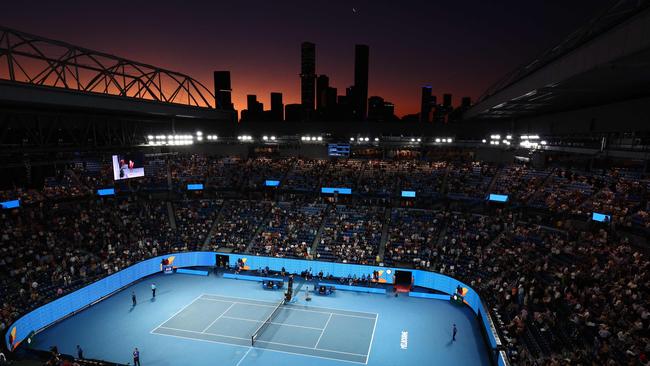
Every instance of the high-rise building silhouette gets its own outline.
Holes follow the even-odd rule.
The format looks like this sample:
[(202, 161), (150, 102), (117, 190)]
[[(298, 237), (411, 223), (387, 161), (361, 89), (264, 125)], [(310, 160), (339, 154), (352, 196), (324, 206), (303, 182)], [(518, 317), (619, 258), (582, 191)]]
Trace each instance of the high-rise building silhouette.
[(231, 86), (230, 71), (215, 71), (213, 75), (214, 79), (215, 105), (216, 109), (230, 110), (234, 110), (231, 98), (231, 93), (232, 91)]
[(443, 94), (443, 106), (446, 108), (448, 108), (452, 106), (452, 94), (446, 93), (447, 94)]
[(368, 100), (368, 115), (367, 119), (371, 121), (379, 121), (383, 120), (384, 114), (384, 98), (377, 96), (371, 96)]
[(420, 118), (420, 122), (430, 122), (430, 116), (432, 105), (431, 103), (432, 99), (432, 90), (431, 86), (422, 86), (421, 93), (421, 101)]
[(354, 111), (357, 120), (365, 120), (367, 116), (368, 88), (369, 60), (369, 47), (366, 45), (355, 45), (354, 83)]
[(394, 104), (390, 102), (386, 101), (381, 97), (377, 96), (371, 96), (368, 100), (368, 121), (376, 121), (380, 122), (385, 121), (391, 121), (395, 119), (394, 112)]
[(284, 108), (282, 98), (282, 93), (278, 92), (271, 92), (271, 119), (275, 121), (282, 121), (284, 118)]
[(328, 87), (326, 91), (325, 103), (325, 107), (331, 109), (335, 107), (336, 107), (337, 101), (337, 88), (332, 87)]
[(302, 106), (303, 108), (302, 104), (287, 104), (285, 107), (285, 120), (289, 122), (297, 122), (302, 120), (303, 111)]
[(325, 75), (319, 75), (316, 81), (316, 109), (320, 111), (321, 110), (326, 107), (327, 90), (329, 87), (329, 78)]
[(256, 110), (257, 106), (257, 96), (255, 95), (249, 95), (251, 94), (247, 95), (247, 109), (248, 111), (252, 111)]
[(395, 108), (393, 103), (386, 101), (384, 104), (384, 113), (388, 121), (389, 120), (396, 120), (397, 118), (395, 115)]
[(263, 104), (257, 101), (257, 95), (247, 95), (247, 110), (242, 110), (241, 115), (241, 121), (259, 121), (263, 119)]
[(303, 111), (308, 117), (314, 109), (316, 69), (315, 64), (315, 44), (310, 42), (303, 42), (301, 46), (301, 71), (300, 75), (301, 81), (301, 103), (303, 107)]
[(466, 96), (467, 97), (462, 97), (461, 102), (461, 108), (466, 109), (470, 107), (471, 105), (471, 98)]

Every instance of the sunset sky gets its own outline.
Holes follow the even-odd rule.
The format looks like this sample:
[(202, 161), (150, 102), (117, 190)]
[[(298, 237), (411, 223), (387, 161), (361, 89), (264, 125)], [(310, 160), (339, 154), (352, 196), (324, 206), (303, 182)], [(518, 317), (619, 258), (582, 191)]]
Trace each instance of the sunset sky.
[(245, 109), (246, 94), (256, 94), (268, 110), (271, 91), (283, 92), (285, 104), (299, 102), (300, 43), (307, 40), (316, 43), (316, 73), (329, 75), (331, 84), (342, 94), (353, 82), (353, 57), (355, 43), (370, 45), (369, 96), (378, 95), (395, 103), (398, 116), (418, 112), (420, 87), (427, 84), (432, 85), (434, 94), (453, 93), (455, 106), (463, 95), (476, 100), (485, 89), (506, 73), (557, 43), (610, 4), (610, 0), (532, 1), (511, 0), (425, 1), (309, 1), (283, 0), (213, 1), (47, 1), (9, 1), (0, 13), (1, 25), (189, 74), (212, 89), (212, 70), (231, 70), (234, 99), (237, 110)]

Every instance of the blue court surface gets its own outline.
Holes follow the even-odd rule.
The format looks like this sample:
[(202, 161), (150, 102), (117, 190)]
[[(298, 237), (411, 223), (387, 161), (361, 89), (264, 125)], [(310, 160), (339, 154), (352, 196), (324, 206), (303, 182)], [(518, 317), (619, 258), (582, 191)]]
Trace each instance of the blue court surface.
[[(179, 274), (161, 275), (148, 278), (73, 316), (39, 333), (31, 346), (44, 350), (56, 344), (61, 352), (75, 354), (76, 344), (82, 345), (86, 357), (123, 363), (132, 362), (131, 353), (134, 347), (139, 347), (142, 365), (217, 365), (236, 366), (269, 365), (297, 365), (326, 366), (359, 364), (378, 365), (489, 365), (487, 351), (473, 313), (469, 308), (455, 306), (447, 301), (387, 295), (338, 291), (330, 296), (311, 295), (312, 301), (305, 301), (305, 288), (313, 289), (313, 285), (299, 283), (293, 286), (298, 290), (295, 302), (281, 304), (282, 291), (263, 290), (258, 282), (222, 278), (213, 274), (207, 277)], [(454, 322), (459, 330), (456, 341), (451, 341), (451, 329)], [(149, 286), (154, 282), (158, 289), (156, 298), (152, 300)], [(137, 294), (138, 305), (131, 306), (131, 291)], [(265, 322), (272, 315), (272, 321)]]

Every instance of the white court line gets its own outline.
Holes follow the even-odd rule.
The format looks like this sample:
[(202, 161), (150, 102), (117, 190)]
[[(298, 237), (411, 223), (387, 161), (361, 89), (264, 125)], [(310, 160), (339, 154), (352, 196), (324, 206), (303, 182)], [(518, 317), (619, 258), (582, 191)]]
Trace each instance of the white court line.
[(157, 329), (167, 322), (173, 318), (177, 315), (195, 302), (200, 298), (201, 298), (203, 294), (200, 295), (194, 299), (189, 303), (184, 306), (179, 310), (173, 314), (168, 318), (156, 327), (154, 330)]
[(267, 305), (250, 303), (233, 301), (222, 300), (216, 299), (200, 298), (199, 300), (209, 301), (218, 302), (224, 302), (240, 304), (255, 306), (264, 307), (269, 307), (274, 308), (278, 305)]
[[(271, 322), (268, 324), (271, 324), (281, 326), (285, 326), (309, 329), (322, 331), (324, 329), (322, 328), (318, 328), (291, 324), (281, 323)], [(263, 323), (266, 321), (243, 318), (227, 316), (222, 316), (222, 318), (229, 319), (259, 323)]]
[[(246, 338), (233, 336), (219, 334), (207, 332), (202, 332), (183, 329), (167, 327), (159, 327), (159, 329), (165, 329), (178, 331), (182, 332), (186, 332), (198, 334), (209, 335), (219, 336), (229, 338), (236, 339), (245, 340), (250, 342), (250, 338)], [(159, 333), (153, 333), (156, 334), (161, 334)], [(197, 339), (195, 338), (190, 338), (193, 339)]]
[[(351, 355), (367, 357), (367, 354), (362, 354), (340, 351), (319, 348), (315, 348), (284, 343), (269, 341), (259, 340), (255, 340), (256, 343), (264, 343), (280, 345), (291, 347), (307, 349), (312, 350), (319, 350), (329, 352)], [(247, 338), (239, 337), (220, 334), (205, 332), (201, 332), (181, 329), (175, 328), (163, 327), (159, 327), (162, 329), (167, 329), (176, 331), (193, 333), (197, 334), (212, 335), (216, 336), (229, 338), (249, 341), (251, 339)], [(166, 335), (168, 334), (154, 333), (152, 334), (157, 334)], [(198, 339), (196, 338), (187, 338), (190, 339)]]
[[(285, 305), (280, 309), (282, 310), (307, 312), (323, 314), (332, 314), (332, 312), (319, 311), (293, 308), (293, 307), (289, 305)], [(263, 307), (267, 307), (276, 308), (278, 304), (274, 305), (267, 305), (251, 303), (241, 302), (235, 302), (233, 303), (252, 306)], [(375, 317), (370, 317), (355, 315), (344, 314), (338, 313), (334, 313), (335, 315), (342, 316), (365, 319), (374, 320), (377, 318)], [(234, 302), (232, 301), (214, 299), (200, 298), (199, 300), (211, 301), (222, 302)], [(331, 310), (337, 310), (336, 308)], [(371, 314), (370, 312), (365, 314)], [(236, 296), (232, 298), (237, 298)]]
[[(262, 348), (258, 350), (268, 351), (272, 352), (288, 354), (305, 357), (310, 357), (323, 359), (358, 364), (364, 364), (363, 362), (353, 361), (344, 359), (332, 358), (328, 357), (311, 355), (271, 349)], [(195, 338), (165, 334), (158, 333), (154, 333), (150, 330), (150, 334), (172, 337), (176, 338), (196, 341), (213, 343), (246, 348), (252, 348), (249, 346), (247, 346), (224, 342)]]
[(239, 366), (244, 359), (249, 353), (252, 349), (252, 348), (251, 346), (248, 350), (235, 366)]
[[(258, 340), (256, 342), (282, 345), (286, 346), (331, 352), (365, 357), (366, 361), (362, 362), (339, 359), (319, 356), (301, 354), (292, 352), (267, 349), (264, 350), (282, 353), (339, 361), (361, 364), (367, 364), (369, 359), (370, 351), (374, 337), (375, 329), (379, 314), (375, 313), (376, 317), (374, 318), (345, 314), (299, 309), (289, 307), (285, 309), (307, 312), (329, 314), (330, 316), (333, 314), (343, 316), (375, 320), (371, 342), (369, 347), (368, 354), (361, 354), (338, 351), (323, 349), (316, 349), (308, 347)], [(228, 298), (228, 296), (203, 293), (180, 309), (149, 333), (185, 339), (203, 341), (228, 345), (232, 345), (242, 347), (251, 347), (241, 345), (223, 342), (207, 340), (196, 338), (156, 333), (153, 332), (159, 328), (201, 334), (205, 334), (249, 341), (248, 338), (243, 338), (211, 333), (205, 333), (181, 329), (166, 327), (162, 327), (162, 325), (180, 313), (199, 299), (226, 302), (230, 302), (223, 300), (201, 298), (205, 295)], [(270, 305), (253, 304), (249, 303), (233, 302), (233, 306), (236, 303), (265, 307), (275, 307)], [(231, 298), (266, 302), (266, 301), (240, 297), (231, 297)], [(349, 311), (347, 310), (332, 308), (332, 310)], [(370, 314), (374, 314), (372, 313), (359, 312), (357, 313)]]
[(331, 313), (323, 329), (322, 330), (320, 335), (315, 346), (314, 345), (314, 349), (317, 349), (318, 347), (318, 345), (324, 333), (324, 332), (328, 325), (332, 317), (333, 313)]
[(227, 313), (236, 303), (234, 302), (223, 312), (212, 322), (204, 329), (203, 330), (201, 333), (203, 333), (213, 325), (217, 321), (223, 316), (223, 314)]
[[(345, 314), (335, 313), (337, 315), (353, 317), (365, 318), (370, 319), (375, 319), (378, 317), (379, 313), (374, 313), (359, 311), (346, 309), (334, 308), (321, 308), (323, 309), (334, 310), (346, 312), (353, 312), (361, 314), (375, 315), (375, 317), (366, 317), (355, 315), (349, 315)], [(215, 296), (225, 298), (231, 298), (249, 300), (260, 302), (266, 302), (272, 304), (271, 302), (264, 300), (242, 297), (231, 296), (212, 294), (202, 293), (201, 296), (205, 295), (210, 296)], [(287, 304), (286, 307), (289, 308), (296, 306), (292, 304)], [(258, 305), (261, 306), (270, 306), (274, 307), (278, 304), (274, 305)], [(310, 310), (296, 309), (291, 310), (297, 310), (308, 311)], [(320, 312), (328, 314), (331, 312)], [(315, 311), (311, 310), (311, 312), (319, 312)], [(253, 303), (248, 305), (254, 305)], [(208, 298), (204, 300), (209, 300)], [(303, 304), (299, 306), (304, 306)]]
[(317, 350), (336, 353), (343, 354), (358, 356), (367, 357), (367, 355), (365, 354), (361, 354), (341, 351), (331, 350), (329, 349), (317, 348), (302, 346), (290, 344), (281, 343), (277, 342), (267, 341), (257, 339), (254, 343), (264, 343), (282, 345), (290, 347), (302, 348), (305, 349), (314, 350), (319, 351)]
[(367, 364), (369, 359), (374, 338), (376, 327), (376, 326), (378, 322), (378, 316), (377, 319), (375, 321), (373, 328), (373, 332), (372, 334), (370, 343), (366, 358), (366, 360), (365, 364)]

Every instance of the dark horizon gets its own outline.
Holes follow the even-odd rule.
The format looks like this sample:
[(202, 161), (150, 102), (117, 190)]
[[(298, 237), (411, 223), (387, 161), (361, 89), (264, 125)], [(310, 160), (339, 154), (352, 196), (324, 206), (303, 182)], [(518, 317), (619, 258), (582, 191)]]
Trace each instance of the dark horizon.
[(245, 3), (197, 4), (180, 7), (164, 1), (131, 3), (116, 1), (108, 9), (99, 4), (74, 1), (56, 4), (50, 2), (10, 3), (0, 15), (0, 24), (20, 30), (188, 74), (212, 89), (212, 71), (231, 70), (234, 106), (239, 111), (246, 108), (246, 94), (255, 94), (266, 110), (270, 109), (270, 92), (282, 92), (284, 104), (300, 103), (300, 44), (307, 40), (316, 44), (316, 75), (326, 74), (340, 96), (354, 82), (354, 44), (367, 44), (369, 48), (369, 96), (380, 96), (393, 103), (398, 117), (419, 112), (421, 86), (430, 84), (439, 101), (444, 93), (453, 93), (453, 105), (460, 105), (460, 97), (469, 96), (474, 101), (492, 84), (506, 73), (556, 44), (612, 2), (608, 0), (561, 2), (557, 1), (519, 2), (509, 0), (494, 4), (474, 0), (472, 6), (429, 2), (395, 6), (387, 1), (360, 1), (323, 4), (292, 1), (277, 3), (254, 1)]

